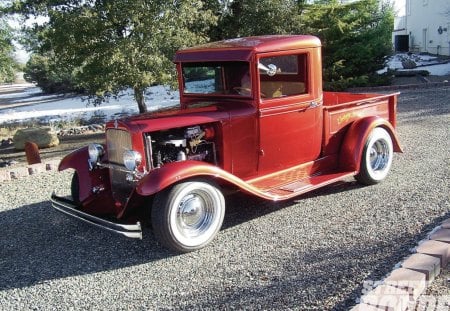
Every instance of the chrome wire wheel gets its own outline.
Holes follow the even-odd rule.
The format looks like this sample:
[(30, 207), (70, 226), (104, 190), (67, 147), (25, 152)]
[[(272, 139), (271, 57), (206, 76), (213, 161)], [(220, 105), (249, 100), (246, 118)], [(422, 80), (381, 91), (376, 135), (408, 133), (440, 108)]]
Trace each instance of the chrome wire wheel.
[(390, 170), (393, 158), (393, 147), (392, 138), (386, 130), (378, 126), (377, 128), (373, 129), (364, 147), (360, 168), (360, 172), (355, 176), (358, 181), (366, 185), (370, 185), (378, 183), (385, 179)]
[(211, 241), (220, 229), (223, 221), (225, 209), (225, 204), (223, 196), (219, 189), (212, 183), (208, 181), (191, 181), (181, 183), (174, 186), (171, 189), (156, 196), (152, 212), (152, 222), (156, 236), (164, 246), (177, 251), (184, 252), (192, 251), (203, 247)]

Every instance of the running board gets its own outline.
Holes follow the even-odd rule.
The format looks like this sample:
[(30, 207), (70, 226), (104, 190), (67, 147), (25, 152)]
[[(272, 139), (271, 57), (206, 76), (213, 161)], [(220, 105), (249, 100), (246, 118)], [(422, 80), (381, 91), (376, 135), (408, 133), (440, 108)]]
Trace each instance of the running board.
[(290, 198), (316, 189), (345, 179), (345, 178), (354, 176), (356, 172), (352, 171), (350, 172), (331, 172), (329, 173), (311, 176), (298, 180), (290, 181), (286, 183), (275, 185), (272, 187), (267, 187), (271, 180), (264, 180), (265, 188), (260, 190), (265, 194), (277, 200)]

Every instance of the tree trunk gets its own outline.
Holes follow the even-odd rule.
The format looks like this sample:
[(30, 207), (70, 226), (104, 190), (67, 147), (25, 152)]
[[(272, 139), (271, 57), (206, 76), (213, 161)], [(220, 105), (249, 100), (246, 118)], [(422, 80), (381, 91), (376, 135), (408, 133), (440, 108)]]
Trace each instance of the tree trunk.
[(134, 88), (134, 97), (138, 105), (139, 113), (143, 113), (147, 112), (147, 108), (145, 102), (144, 93), (144, 89), (135, 87), (137, 88)]

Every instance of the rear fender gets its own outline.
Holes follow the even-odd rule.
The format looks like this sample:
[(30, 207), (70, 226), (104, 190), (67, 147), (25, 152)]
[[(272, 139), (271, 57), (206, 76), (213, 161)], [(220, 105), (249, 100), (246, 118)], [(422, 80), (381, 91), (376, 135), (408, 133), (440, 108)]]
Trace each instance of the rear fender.
[(267, 197), (264, 194), (241, 179), (213, 165), (207, 163), (196, 161), (191, 161), (186, 161), (174, 162), (157, 169), (153, 170), (140, 181), (136, 188), (136, 193), (143, 196), (147, 196), (152, 195), (174, 184), (187, 179), (197, 177), (208, 177), (216, 180), (220, 183), (226, 183), (231, 184), (245, 191), (261, 197)]
[(390, 134), (393, 144), (394, 152), (403, 152), (394, 128), (387, 120), (376, 116), (368, 117), (356, 121), (352, 123), (345, 136), (341, 149), (339, 157), (340, 168), (345, 171), (359, 171), (360, 167), (362, 153), (368, 137), (373, 129), (377, 127), (382, 127)]

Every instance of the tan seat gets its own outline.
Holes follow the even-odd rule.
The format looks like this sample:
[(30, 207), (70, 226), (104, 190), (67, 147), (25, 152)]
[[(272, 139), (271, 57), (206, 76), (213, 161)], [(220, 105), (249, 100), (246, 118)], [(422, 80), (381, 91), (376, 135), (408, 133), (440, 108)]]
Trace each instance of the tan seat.
[(273, 81), (261, 81), (261, 89), (262, 97), (269, 98), (274, 98), (286, 96), (296, 95), (305, 93), (305, 84), (301, 82), (295, 82)]

